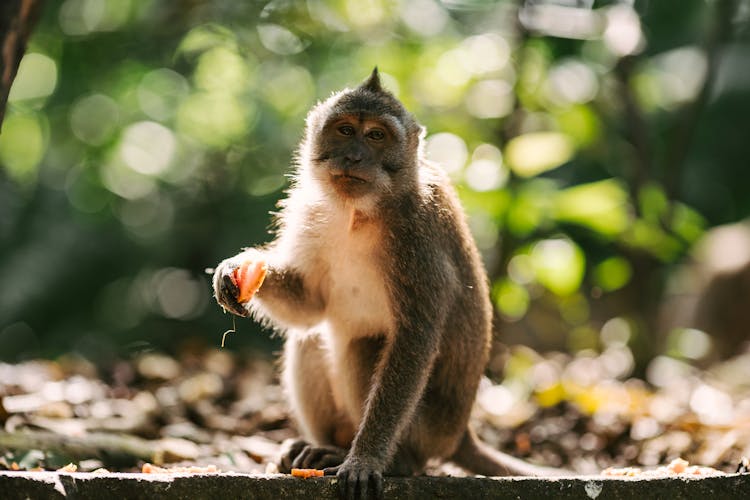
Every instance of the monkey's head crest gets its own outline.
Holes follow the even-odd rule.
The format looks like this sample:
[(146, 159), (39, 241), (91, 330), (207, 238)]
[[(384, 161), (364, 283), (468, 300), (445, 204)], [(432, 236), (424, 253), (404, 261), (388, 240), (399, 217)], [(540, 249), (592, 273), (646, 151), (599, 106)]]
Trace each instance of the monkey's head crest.
[(310, 111), (306, 120), (307, 126), (308, 139), (312, 142), (321, 131), (324, 125), (333, 117), (347, 115), (391, 116), (398, 121), (406, 134), (419, 136), (421, 129), (414, 118), (394, 95), (382, 85), (377, 65), (368, 78), (357, 87), (343, 89), (317, 105)]
[(383, 89), (381, 85), (380, 78), (377, 66), (375, 66), (369, 78), (364, 82), (360, 86), (360, 88), (374, 92), (383, 92)]

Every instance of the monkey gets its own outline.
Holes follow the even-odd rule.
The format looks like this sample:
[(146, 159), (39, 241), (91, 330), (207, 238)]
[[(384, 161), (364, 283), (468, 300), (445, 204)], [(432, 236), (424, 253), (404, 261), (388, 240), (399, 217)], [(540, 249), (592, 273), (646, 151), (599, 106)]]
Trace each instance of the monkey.
[[(377, 68), (356, 88), (342, 90), (314, 106), (306, 118), (304, 135), (297, 152), (291, 184), (276, 216), (275, 239), (265, 246), (247, 249), (217, 265), (213, 280), (215, 298), (224, 309), (240, 316), (250, 316), (284, 335), (282, 382), (303, 439), (292, 444), (281, 462), (282, 468), (323, 468), (326, 475), (337, 475), (344, 498), (382, 496), (384, 475), (410, 476), (421, 472), (430, 458), (449, 460), (474, 473), (490, 476), (552, 474), (556, 470), (533, 466), (482, 444), (467, 424), (489, 353), (492, 331), (492, 309), (486, 273), (455, 190), (442, 169), (424, 157), (425, 130), (394, 95), (383, 87)], [(268, 274), (253, 298), (246, 305), (237, 302), (238, 288), (232, 277), (233, 270), (247, 260), (265, 263)]]

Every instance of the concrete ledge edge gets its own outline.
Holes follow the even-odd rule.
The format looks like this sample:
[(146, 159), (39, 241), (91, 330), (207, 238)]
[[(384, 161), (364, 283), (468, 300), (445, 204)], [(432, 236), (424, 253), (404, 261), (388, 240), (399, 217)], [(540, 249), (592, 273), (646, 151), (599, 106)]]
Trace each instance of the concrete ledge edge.
[[(0, 498), (9, 500), (30, 498), (75, 499), (121, 498), (144, 499), (161, 498), (172, 499), (246, 498), (253, 499), (302, 498), (337, 498), (338, 488), (334, 477), (300, 479), (285, 475), (227, 473), (189, 474), (89, 473), (5, 471), (0, 473)], [(510, 477), (491, 478), (483, 477), (440, 477), (386, 478), (384, 483), (386, 499), (441, 498), (515, 499), (520, 498), (634, 499), (652, 498), (690, 499), (711, 497), (725, 499), (750, 498), (750, 474), (730, 474), (719, 476), (616, 477), (596, 476), (575, 476), (548, 478)]]

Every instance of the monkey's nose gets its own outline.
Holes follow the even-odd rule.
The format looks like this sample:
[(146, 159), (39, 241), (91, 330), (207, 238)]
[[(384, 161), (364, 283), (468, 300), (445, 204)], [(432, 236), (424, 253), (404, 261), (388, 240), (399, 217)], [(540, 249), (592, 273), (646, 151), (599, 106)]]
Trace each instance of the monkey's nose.
[(359, 151), (354, 151), (356, 152), (350, 152), (345, 155), (345, 160), (349, 163), (355, 164), (361, 162), (363, 158), (363, 154)]

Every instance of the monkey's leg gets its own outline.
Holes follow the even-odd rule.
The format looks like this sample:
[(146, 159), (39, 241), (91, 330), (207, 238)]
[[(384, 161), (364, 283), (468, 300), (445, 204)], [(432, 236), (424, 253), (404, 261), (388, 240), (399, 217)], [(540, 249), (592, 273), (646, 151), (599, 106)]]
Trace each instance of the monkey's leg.
[(286, 341), (284, 351), (284, 369), (282, 378), (292, 409), (304, 438), (289, 445), (282, 456), (280, 467), (283, 471), (291, 467), (320, 469), (339, 465), (344, 459), (354, 433), (353, 424), (337, 407), (330, 382), (327, 354), (318, 335), (297, 331), (290, 331)]
[[(424, 392), (438, 349), (439, 328), (433, 328), (426, 318), (419, 318), (426, 323), (426, 328), (406, 328), (396, 333), (391, 341), (385, 343), (372, 378), (371, 388), (366, 401), (363, 417), (347, 458), (339, 467), (327, 469), (325, 474), (336, 474), (342, 496), (350, 499), (369, 496), (382, 497), (383, 486), (382, 479), (396, 453)], [(436, 312), (437, 321), (443, 321)]]
[(385, 345), (385, 338), (381, 336), (355, 338), (338, 347), (334, 356), (334, 365), (339, 371), (334, 374), (334, 380), (343, 408), (350, 420), (358, 426), (362, 419), (368, 396), (372, 390), (376, 367), (381, 356)]

